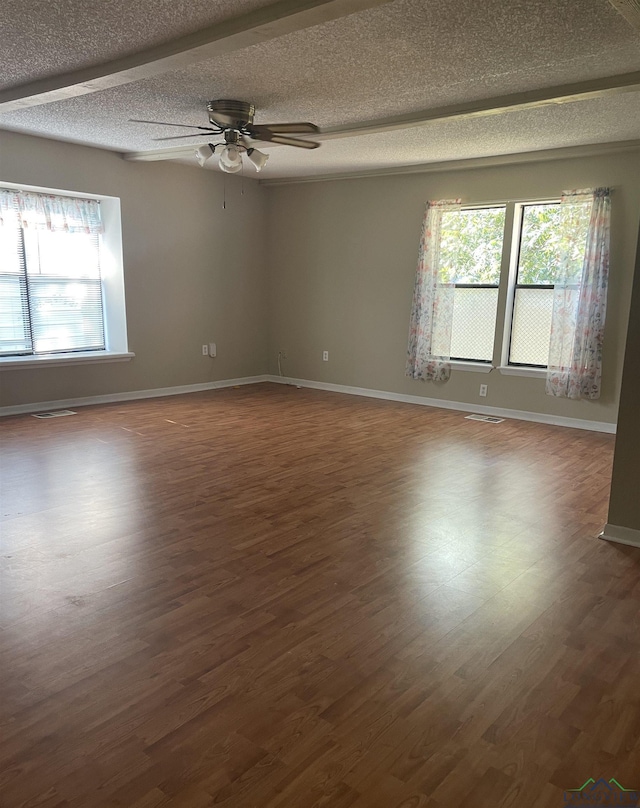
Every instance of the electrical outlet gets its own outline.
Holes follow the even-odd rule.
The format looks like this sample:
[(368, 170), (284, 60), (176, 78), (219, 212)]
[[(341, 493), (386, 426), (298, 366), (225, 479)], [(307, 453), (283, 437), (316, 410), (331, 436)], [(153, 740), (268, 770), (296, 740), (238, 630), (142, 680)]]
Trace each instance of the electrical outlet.
[(481, 384), (480, 387), (479, 395), (482, 397), (486, 397), (487, 395), (488, 385), (486, 384)]
[(322, 357), (323, 361), (329, 361), (329, 353), (326, 349), (325, 351), (323, 351)]
[(211, 357), (216, 357), (217, 355), (217, 350), (216, 343), (212, 342), (210, 343), (209, 344), (209, 350), (208, 355)]
[(277, 354), (279, 355), (280, 359), (285, 360), (287, 359), (287, 355), (286, 351), (282, 350)]
[(209, 347), (207, 344), (203, 344), (202, 347), (202, 355), (204, 356), (208, 356), (209, 354)]

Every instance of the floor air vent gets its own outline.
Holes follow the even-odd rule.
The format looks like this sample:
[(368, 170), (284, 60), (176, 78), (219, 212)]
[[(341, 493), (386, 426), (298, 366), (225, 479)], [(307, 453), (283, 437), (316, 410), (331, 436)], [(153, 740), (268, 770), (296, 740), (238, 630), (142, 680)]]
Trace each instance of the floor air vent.
[(76, 415), (76, 411), (66, 410), (55, 411), (42, 413), (32, 414), (34, 418), (45, 419), (54, 418), (72, 415)]
[(492, 423), (502, 423), (505, 419), (487, 415), (472, 414), (465, 417), (465, 419), (485, 422)]

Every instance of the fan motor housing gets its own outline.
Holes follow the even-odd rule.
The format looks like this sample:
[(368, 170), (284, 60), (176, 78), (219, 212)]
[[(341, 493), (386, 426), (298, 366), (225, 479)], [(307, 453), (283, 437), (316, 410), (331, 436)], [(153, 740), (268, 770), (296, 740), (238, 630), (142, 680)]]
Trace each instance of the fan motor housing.
[(230, 127), (236, 129), (240, 129), (249, 124), (253, 123), (255, 108), (253, 104), (246, 102), (234, 100), (227, 100), (224, 99), (208, 101), (207, 108), (210, 122), (223, 127)]

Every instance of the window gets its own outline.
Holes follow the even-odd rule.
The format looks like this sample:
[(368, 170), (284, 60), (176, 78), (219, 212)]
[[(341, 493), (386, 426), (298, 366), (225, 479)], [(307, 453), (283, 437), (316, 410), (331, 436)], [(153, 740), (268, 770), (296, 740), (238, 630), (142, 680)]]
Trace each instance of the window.
[(100, 268), (100, 253), (99, 236), (82, 233), (53, 232), (2, 225), (0, 232), (0, 354), (30, 354), (94, 350), (105, 350), (105, 345)]
[(440, 279), (443, 284), (453, 284), (453, 312), (450, 336), (450, 346), (436, 345), (433, 353), (450, 356), (453, 360), (467, 360), (491, 363), (493, 354), (505, 217), (505, 207), (501, 206), (444, 211), (442, 215), (439, 264)]
[(406, 372), (413, 379), (447, 381), (453, 365), (462, 369), (491, 370), (496, 339), (502, 360), (500, 372), (544, 376), (547, 394), (573, 398), (597, 398), (600, 393), (603, 343), (609, 266), (610, 216), (610, 193), (608, 188), (565, 191), (560, 200), (515, 203), (463, 209), (459, 199), (430, 201), (425, 209), (410, 319)]
[[(560, 202), (524, 204), (516, 206), (514, 235), (517, 245), (517, 254), (508, 357), (508, 365), (546, 368), (548, 364), (554, 302), (554, 286), (558, 281), (558, 253), (563, 250), (573, 266), (569, 268), (569, 274), (575, 281), (569, 285), (569, 295), (578, 297), (580, 287), (580, 276), (590, 214), (590, 204), (575, 206), (569, 223), (563, 214)], [(566, 243), (570, 238), (571, 244)]]
[(12, 367), (34, 363), (63, 363), (132, 357), (127, 351), (119, 208), (119, 200), (112, 198), (97, 200), (38, 193), (23, 189), (1, 187), (0, 192), (0, 365)]

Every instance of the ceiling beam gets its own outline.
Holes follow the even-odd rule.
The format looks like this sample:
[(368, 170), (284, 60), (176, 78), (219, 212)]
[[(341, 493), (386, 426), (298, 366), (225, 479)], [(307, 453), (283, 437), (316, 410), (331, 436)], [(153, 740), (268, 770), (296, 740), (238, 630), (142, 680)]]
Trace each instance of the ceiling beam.
[(327, 140), (358, 135), (373, 134), (414, 127), (442, 120), (493, 116), (515, 111), (534, 109), (551, 105), (559, 105), (600, 98), (625, 92), (640, 91), (640, 70), (630, 73), (622, 74), (580, 82), (467, 102), (449, 106), (429, 109), (403, 115), (327, 128), (323, 128), (316, 140)]
[[(621, 153), (640, 150), (640, 140), (628, 140), (611, 142), (570, 146), (536, 151), (510, 153), (481, 157), (447, 160), (371, 168), (342, 172), (332, 172), (285, 177), (261, 178), (257, 181), (264, 186), (274, 186), (294, 184), (302, 184), (368, 177), (411, 174), (437, 173), (499, 166), (524, 164)], [(484, 200), (482, 204), (491, 205), (504, 200)]]
[(611, 4), (635, 29), (640, 31), (640, 0), (608, 0)]
[[(355, 136), (381, 133), (410, 128), (444, 120), (485, 117), (507, 113), (600, 98), (625, 92), (640, 91), (640, 71), (581, 82), (468, 102), (455, 105), (424, 110), (404, 115), (347, 124), (343, 126), (323, 128), (320, 134), (314, 137), (320, 142)], [(193, 144), (155, 150), (132, 152), (123, 155), (127, 160), (140, 161), (166, 160), (191, 154), (201, 141), (195, 138)], [(263, 144), (268, 147), (274, 144)]]
[(392, 0), (279, 0), (272, 4), (224, 21), (166, 43), (101, 64), (7, 88), (0, 91), (0, 111), (8, 112), (76, 97), (119, 86), (182, 68), (294, 32), (373, 7), (385, 4)]

